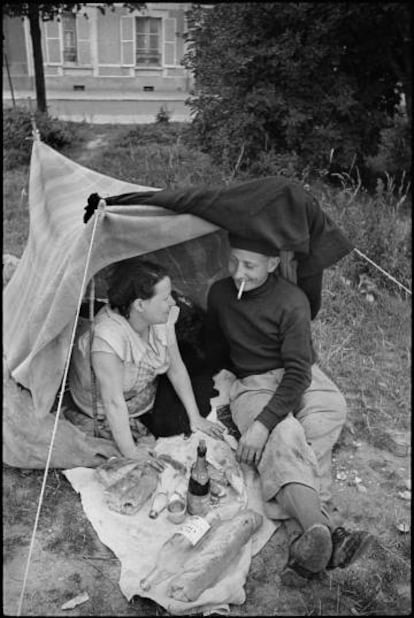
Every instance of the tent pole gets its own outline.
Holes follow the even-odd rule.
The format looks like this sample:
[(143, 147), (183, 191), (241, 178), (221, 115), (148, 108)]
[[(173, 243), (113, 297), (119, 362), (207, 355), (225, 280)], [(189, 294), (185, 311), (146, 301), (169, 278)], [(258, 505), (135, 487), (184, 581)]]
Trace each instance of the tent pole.
[[(95, 437), (100, 437), (98, 425), (98, 415), (97, 392), (96, 376), (92, 364), (92, 347), (94, 332), (95, 318), (94, 320), (95, 306), (95, 277), (91, 278), (89, 290), (89, 316), (90, 328), (89, 351), (90, 362), (91, 384), (92, 399), (93, 421), (93, 428)], [(97, 219), (105, 210), (106, 203), (103, 198), (99, 202), (96, 214)]]
[(94, 320), (95, 298), (95, 278), (92, 277), (89, 288), (89, 311), (90, 333), (89, 345), (90, 355), (91, 388), (92, 394), (93, 425), (94, 433), (95, 437), (99, 437), (98, 422), (97, 392), (96, 378), (92, 363), (92, 347), (94, 332)]

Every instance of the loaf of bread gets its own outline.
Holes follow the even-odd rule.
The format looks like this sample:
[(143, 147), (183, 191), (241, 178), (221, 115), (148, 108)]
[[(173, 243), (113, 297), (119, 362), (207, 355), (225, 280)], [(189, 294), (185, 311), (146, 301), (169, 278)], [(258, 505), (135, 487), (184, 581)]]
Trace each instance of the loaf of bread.
[(252, 510), (243, 510), (231, 519), (215, 522), (210, 529), (192, 549), (179, 573), (171, 580), (168, 590), (168, 595), (178, 601), (189, 602), (195, 601), (207, 589), (215, 585), (226, 569), (238, 555), (247, 542), (262, 523), (263, 519), (261, 515)]

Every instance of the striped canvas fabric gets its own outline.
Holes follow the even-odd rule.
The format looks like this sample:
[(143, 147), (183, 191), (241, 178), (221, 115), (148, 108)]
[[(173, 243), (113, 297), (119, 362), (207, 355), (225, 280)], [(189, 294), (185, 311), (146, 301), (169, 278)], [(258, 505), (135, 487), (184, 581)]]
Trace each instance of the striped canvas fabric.
[[(83, 280), (86, 261), (96, 215), (85, 225), (83, 221), (84, 208), (89, 195), (95, 191), (103, 197), (122, 193), (154, 190), (154, 188), (121, 181), (88, 169), (70, 160), (37, 139), (33, 145), (31, 163), (29, 193), (30, 227), (28, 242), (18, 268), (4, 291), (3, 300), (3, 354), (8, 369), (15, 381), (31, 391), (34, 413), (40, 419), (50, 411), (61, 383)], [(151, 252), (211, 234), (218, 229), (215, 225), (190, 214), (176, 214), (162, 207), (144, 206), (108, 206), (98, 220), (86, 281), (109, 264), (126, 258)]]

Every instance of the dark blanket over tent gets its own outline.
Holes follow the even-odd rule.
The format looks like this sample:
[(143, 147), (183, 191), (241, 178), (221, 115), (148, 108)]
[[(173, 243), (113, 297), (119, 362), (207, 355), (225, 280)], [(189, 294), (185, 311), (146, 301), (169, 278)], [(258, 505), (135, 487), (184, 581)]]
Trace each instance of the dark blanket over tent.
[[(107, 205), (132, 205), (145, 204), (164, 207), (179, 213), (186, 213), (195, 215), (219, 226), (233, 234), (244, 237), (266, 241), (279, 250), (293, 251), (298, 264), (297, 275), (301, 279), (316, 275), (335, 263), (350, 252), (355, 247), (344, 235), (338, 227), (321, 208), (314, 196), (299, 184), (280, 176), (271, 176), (225, 187), (193, 187), (180, 189), (129, 193), (105, 198)], [(85, 223), (92, 214), (100, 199), (97, 194), (92, 194), (89, 198), (84, 218)]]

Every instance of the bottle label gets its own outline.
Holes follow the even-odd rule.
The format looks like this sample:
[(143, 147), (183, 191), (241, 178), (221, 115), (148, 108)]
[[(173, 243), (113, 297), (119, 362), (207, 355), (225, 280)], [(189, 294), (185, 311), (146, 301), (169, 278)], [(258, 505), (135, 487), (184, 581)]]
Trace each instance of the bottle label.
[(205, 480), (203, 477), (202, 482), (191, 477), (190, 476), (188, 487), (188, 494), (196, 496), (204, 496), (208, 494), (210, 490), (210, 481), (206, 474)]
[(204, 518), (197, 516), (193, 516), (180, 526), (178, 533), (184, 536), (194, 545), (201, 539), (208, 530), (210, 528), (210, 524)]
[(187, 509), (190, 515), (200, 516), (204, 516), (208, 512), (210, 508), (210, 492), (206, 495), (202, 496), (196, 496), (188, 493), (187, 498)]

